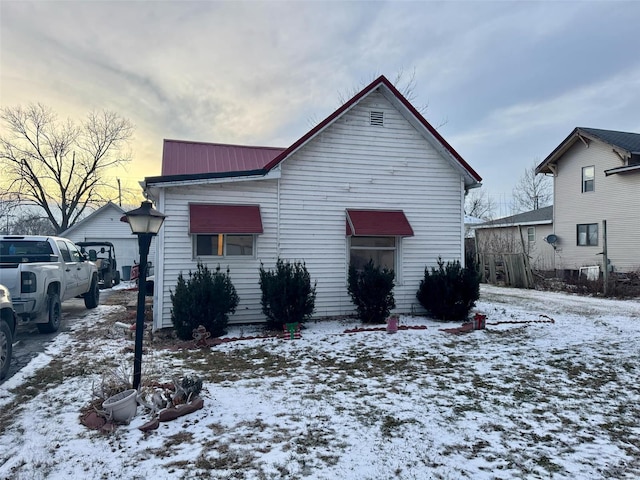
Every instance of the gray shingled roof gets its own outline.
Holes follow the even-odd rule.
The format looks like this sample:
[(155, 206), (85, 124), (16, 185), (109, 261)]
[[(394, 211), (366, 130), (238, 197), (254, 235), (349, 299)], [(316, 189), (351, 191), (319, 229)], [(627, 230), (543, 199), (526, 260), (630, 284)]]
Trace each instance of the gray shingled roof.
[(553, 173), (549, 166), (560, 159), (566, 152), (578, 139), (580, 134), (597, 139), (622, 151), (630, 152), (628, 154), (640, 154), (640, 134), (627, 132), (580, 127), (576, 127), (563, 142), (556, 147), (536, 168), (536, 173)]
[(600, 139), (605, 142), (619, 147), (633, 153), (640, 153), (640, 134), (636, 133), (624, 132), (599, 129), (578, 127), (579, 129)]
[(480, 228), (494, 226), (516, 225), (521, 224), (548, 223), (552, 221), (553, 217), (553, 206), (542, 207), (542, 208), (502, 218), (483, 223), (473, 227)]

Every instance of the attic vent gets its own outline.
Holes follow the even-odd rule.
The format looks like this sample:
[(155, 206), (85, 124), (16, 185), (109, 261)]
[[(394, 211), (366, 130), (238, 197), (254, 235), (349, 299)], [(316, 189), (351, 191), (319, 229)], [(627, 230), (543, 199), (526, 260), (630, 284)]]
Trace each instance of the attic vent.
[(371, 111), (370, 114), (370, 125), (373, 126), (384, 126), (384, 112), (380, 111)]

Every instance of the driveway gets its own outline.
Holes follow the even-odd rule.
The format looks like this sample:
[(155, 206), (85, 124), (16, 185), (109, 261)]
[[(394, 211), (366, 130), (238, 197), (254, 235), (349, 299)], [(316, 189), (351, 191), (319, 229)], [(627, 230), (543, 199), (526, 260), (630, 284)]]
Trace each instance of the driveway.
[[(16, 336), (14, 340), (12, 360), (10, 369), (8, 375), (0, 384), (10, 378), (24, 367), (35, 357), (44, 350), (49, 343), (61, 332), (69, 331), (72, 324), (79, 319), (82, 319), (90, 310), (86, 309), (83, 298), (74, 298), (63, 303), (62, 308), (63, 320), (60, 328), (57, 332), (45, 334), (41, 334), (34, 323), (18, 325)], [(112, 290), (100, 290), (101, 302), (111, 294)]]

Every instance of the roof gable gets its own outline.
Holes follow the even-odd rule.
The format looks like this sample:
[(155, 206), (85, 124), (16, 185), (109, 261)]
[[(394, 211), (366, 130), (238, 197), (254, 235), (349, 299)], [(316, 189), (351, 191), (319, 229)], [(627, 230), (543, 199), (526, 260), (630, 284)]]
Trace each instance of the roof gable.
[(110, 201), (88, 215), (88, 216), (77, 222), (75, 224), (59, 234), (60, 237), (66, 237), (72, 232), (85, 226), (93, 221), (96, 217), (100, 215), (104, 212), (109, 209), (114, 209), (119, 216), (126, 213), (124, 209)]
[(393, 85), (385, 76), (381, 75), (299, 139), (264, 167), (269, 170), (280, 164), (327, 128), (371, 93), (377, 89), (387, 98), (414, 127), (418, 129), (437, 150), (465, 175), (465, 185), (471, 185), (479, 183), (482, 179), (470, 166), (437, 131)]
[(610, 145), (613, 151), (618, 154), (622, 161), (628, 161), (631, 156), (640, 154), (640, 134), (628, 132), (581, 127), (577, 127), (546, 157), (536, 168), (536, 173), (553, 173), (553, 167), (572, 146), (578, 141), (588, 142), (595, 141)]
[(327, 128), (371, 93), (378, 89), (393, 105), (425, 138), (464, 178), (466, 187), (478, 186), (482, 178), (467, 163), (392, 84), (386, 77), (380, 76), (286, 149), (267, 147), (256, 147), (170, 140), (164, 140), (162, 176), (145, 178), (146, 185), (176, 181), (188, 181), (201, 179), (250, 176), (263, 176), (275, 168)]

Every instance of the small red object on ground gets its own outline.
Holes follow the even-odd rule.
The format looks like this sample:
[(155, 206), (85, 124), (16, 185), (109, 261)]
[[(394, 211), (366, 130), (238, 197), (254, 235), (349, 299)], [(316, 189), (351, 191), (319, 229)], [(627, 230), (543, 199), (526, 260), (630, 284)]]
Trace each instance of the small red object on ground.
[(478, 330), (485, 329), (486, 327), (486, 315), (478, 313), (477, 312), (474, 316), (473, 321), (473, 328), (474, 330)]

